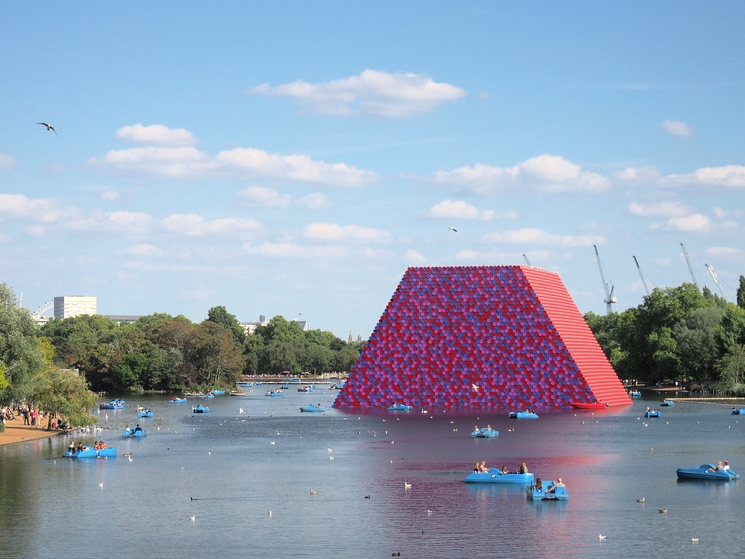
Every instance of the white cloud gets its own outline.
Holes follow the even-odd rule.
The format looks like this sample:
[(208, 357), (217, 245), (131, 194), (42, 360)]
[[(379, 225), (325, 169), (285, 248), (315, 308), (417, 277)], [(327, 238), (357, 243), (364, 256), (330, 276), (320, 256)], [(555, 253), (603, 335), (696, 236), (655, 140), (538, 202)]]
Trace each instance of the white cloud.
[(745, 187), (745, 166), (739, 165), (728, 165), (717, 167), (706, 167), (700, 168), (691, 173), (682, 175), (672, 174), (661, 180), (661, 184), (670, 186), (691, 185), (724, 186), (726, 187), (739, 188)]
[(706, 251), (707, 255), (713, 256), (732, 257), (742, 257), (745, 253), (742, 249), (737, 248), (727, 247), (711, 246)]
[(689, 208), (679, 202), (664, 202), (653, 204), (648, 204), (631, 202), (628, 209), (629, 213), (632, 215), (644, 217), (663, 217), (670, 218), (674, 217), (678, 218), (686, 216), (691, 213)]
[(479, 164), (461, 167), (451, 171), (438, 171), (429, 177), (432, 182), (448, 185), (458, 190), (464, 190), (481, 194), (494, 194), (519, 188), (535, 188), (540, 190), (553, 192), (574, 191), (599, 192), (608, 188), (610, 184), (608, 178), (599, 174), (582, 170), (581, 166), (558, 156), (545, 154), (527, 160), (512, 167), (502, 167)]
[(613, 177), (618, 181), (623, 182), (631, 182), (635, 183), (646, 182), (656, 182), (661, 176), (659, 171), (653, 166), (646, 166), (642, 167), (629, 167), (621, 171), (614, 173)]
[(168, 231), (189, 236), (202, 236), (214, 234), (224, 234), (251, 231), (255, 231), (261, 227), (260, 223), (251, 219), (243, 219), (229, 218), (210, 220), (205, 220), (202, 216), (195, 214), (175, 214), (161, 220), (161, 225)]
[(716, 206), (712, 211), (715, 218), (720, 219), (725, 219), (731, 217), (739, 217), (743, 214), (742, 210), (738, 209), (730, 210), (725, 210)]
[(500, 232), (496, 232), (484, 235), (483, 240), (492, 243), (518, 244), (535, 245), (548, 245), (564, 247), (586, 246), (590, 246), (594, 244), (602, 244), (606, 242), (605, 238), (601, 236), (585, 235), (561, 235), (549, 233), (540, 229), (534, 228), (522, 228)]
[(173, 146), (188, 146), (193, 145), (197, 142), (192, 133), (184, 128), (171, 129), (163, 125), (154, 125), (144, 126), (138, 123), (134, 125), (121, 127), (115, 133), (116, 137), (122, 140), (137, 143), (143, 143), (152, 145)]
[(305, 246), (287, 242), (289, 243), (266, 243), (256, 246), (247, 244), (242, 247), (249, 254), (260, 256), (303, 258), (338, 258), (346, 256), (346, 251), (340, 247)]
[(321, 223), (313, 223), (306, 226), (303, 232), (303, 237), (311, 240), (334, 241), (378, 241), (389, 240), (391, 236), (389, 232), (383, 230), (365, 227), (353, 226), (354, 225), (342, 226), (337, 224)]
[(407, 250), (405, 254), (406, 259), (409, 263), (414, 264), (421, 264), (427, 261), (426, 257), (416, 251), (412, 250)]
[(250, 89), (251, 93), (275, 96), (288, 96), (299, 100), (311, 110), (322, 113), (348, 116), (364, 114), (392, 117), (405, 117), (427, 112), (444, 103), (462, 98), (466, 95), (466, 91), (451, 84), (436, 82), (424, 75), (409, 73), (391, 73), (368, 69), (358, 75), (323, 83), (312, 84), (301, 80), (276, 86), (265, 83)]
[(313, 210), (318, 210), (325, 209), (329, 204), (329, 200), (327, 196), (321, 193), (312, 193), (299, 199), (295, 203), (295, 205), (302, 208)]
[(139, 174), (181, 178), (198, 178), (212, 175), (229, 173), (243, 178), (264, 177), (347, 187), (363, 186), (378, 180), (378, 174), (363, 170), (341, 163), (328, 163), (321, 161), (313, 161), (310, 157), (303, 155), (288, 155), (270, 154), (265, 151), (251, 148), (237, 148), (221, 152), (213, 157), (190, 146), (178, 147), (164, 147), (148, 146), (144, 147), (109, 151), (103, 158), (91, 158), (87, 164), (94, 168), (107, 168), (126, 174)]
[(673, 135), (685, 137), (690, 137), (694, 135), (694, 130), (684, 122), (670, 120), (666, 120), (662, 123), (662, 127), (669, 133)]
[(291, 195), (284, 195), (273, 189), (255, 186), (251, 186), (239, 192), (238, 197), (250, 206), (263, 207), (271, 207), (285, 209), (291, 204)]
[(105, 191), (101, 194), (101, 199), (105, 201), (114, 201), (120, 198), (119, 194), (116, 190), (110, 189)]
[(430, 208), (427, 214), (428, 217), (439, 218), (467, 219), (470, 220), (492, 220), (495, 216), (495, 212), (488, 210), (480, 210), (474, 206), (460, 200), (445, 200)]
[(712, 225), (710, 218), (702, 214), (697, 213), (684, 217), (676, 218), (672, 218), (667, 221), (665, 225), (661, 226), (658, 225), (653, 227), (672, 231), (693, 232), (706, 232), (710, 230)]
[(0, 171), (8, 171), (14, 169), (17, 163), (14, 157), (10, 155), (6, 154), (0, 153)]
[(136, 256), (141, 256), (150, 257), (159, 256), (163, 255), (163, 251), (155, 246), (148, 244), (139, 244), (132, 247), (126, 251), (129, 254)]
[(0, 194), (0, 220), (5, 219), (25, 219), (29, 221), (40, 223), (52, 223), (64, 220), (71, 220), (76, 218), (80, 215), (80, 211), (76, 208), (59, 206), (55, 200), (49, 199), (31, 199), (24, 195), (20, 194)]

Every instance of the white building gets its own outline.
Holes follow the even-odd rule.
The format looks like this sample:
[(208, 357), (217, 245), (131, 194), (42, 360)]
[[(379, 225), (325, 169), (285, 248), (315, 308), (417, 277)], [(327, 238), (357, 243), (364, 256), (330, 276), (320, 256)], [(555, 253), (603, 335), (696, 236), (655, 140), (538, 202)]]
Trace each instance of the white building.
[(86, 296), (62, 296), (58, 297), (54, 297), (54, 318), (63, 319), (83, 315), (97, 315), (97, 298)]

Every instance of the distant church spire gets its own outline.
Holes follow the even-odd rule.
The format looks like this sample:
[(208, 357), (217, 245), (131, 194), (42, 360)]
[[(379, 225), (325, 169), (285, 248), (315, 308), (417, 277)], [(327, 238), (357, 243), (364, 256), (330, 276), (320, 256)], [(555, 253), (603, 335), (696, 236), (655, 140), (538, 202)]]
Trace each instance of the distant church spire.
[(350, 328), (348, 340), (348, 343), (351, 344), (353, 343), (352, 329)]

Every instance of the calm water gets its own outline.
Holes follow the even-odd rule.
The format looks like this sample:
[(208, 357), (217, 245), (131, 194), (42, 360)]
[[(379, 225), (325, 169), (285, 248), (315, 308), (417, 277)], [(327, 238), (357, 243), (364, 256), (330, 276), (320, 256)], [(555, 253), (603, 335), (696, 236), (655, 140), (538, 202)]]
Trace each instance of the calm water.
[[(745, 474), (744, 418), (730, 415), (729, 408), (691, 403), (663, 409), (662, 419), (640, 419), (643, 408), (658, 401), (641, 401), (617, 413), (544, 413), (535, 421), (508, 420), (504, 411), (473, 413), (345, 413), (330, 407), (337, 392), (323, 389), (309, 395), (287, 390), (284, 398), (267, 398), (261, 386), (244, 398), (224, 396), (207, 401), (212, 413), (193, 417), (190, 404), (169, 404), (166, 397), (127, 397), (126, 410), (101, 412), (99, 425), (110, 427), (98, 436), (82, 437), (91, 444), (97, 437), (118, 448), (117, 459), (78, 461), (61, 458), (69, 437), (0, 447), (0, 553), (13, 558), (90, 557), (316, 557), (385, 558), (397, 552), (408, 558), (552, 557), (709, 557), (741, 554), (745, 548), (741, 519), (745, 517), (745, 481), (717, 484), (676, 481), (675, 469), (728, 458), (735, 471)], [(520, 488), (466, 485), (463, 480), (476, 460), (514, 468), (524, 461), (544, 480), (562, 476), (571, 495), (568, 503), (530, 503)], [(136, 423), (136, 404), (152, 407), (156, 418), (138, 420), (149, 432), (143, 440), (120, 439), (122, 427)], [(471, 440), (472, 426), (489, 424), (501, 432), (497, 439)], [(320, 403), (328, 409), (325, 415), (299, 413), (299, 406)], [(242, 407), (251, 417), (237, 414)], [(132, 452), (132, 462), (121, 455)]]

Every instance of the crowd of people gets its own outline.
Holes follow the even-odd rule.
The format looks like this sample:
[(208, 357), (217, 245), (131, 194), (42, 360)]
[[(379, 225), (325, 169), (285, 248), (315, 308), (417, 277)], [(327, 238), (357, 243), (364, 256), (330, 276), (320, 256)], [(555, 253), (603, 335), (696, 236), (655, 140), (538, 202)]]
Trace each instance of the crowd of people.
[[(34, 407), (28, 404), (19, 404), (14, 407), (12, 406), (3, 406), (0, 410), (0, 419), (4, 425), (9, 421), (13, 421), (22, 418), (22, 424), (25, 425), (37, 427), (41, 424), (43, 418), (47, 416), (45, 412)], [(56, 421), (55, 424), (52, 428), (56, 428)]]
[[(504, 475), (512, 473), (519, 474), (525, 474), (529, 473), (528, 468), (526, 462), (522, 462), (524, 463), (512, 472), (504, 464), (500, 470), (500, 474)], [(484, 461), (475, 463), (473, 471), (475, 473), (488, 473), (490, 470), (490, 468), (486, 466), (486, 462)]]

